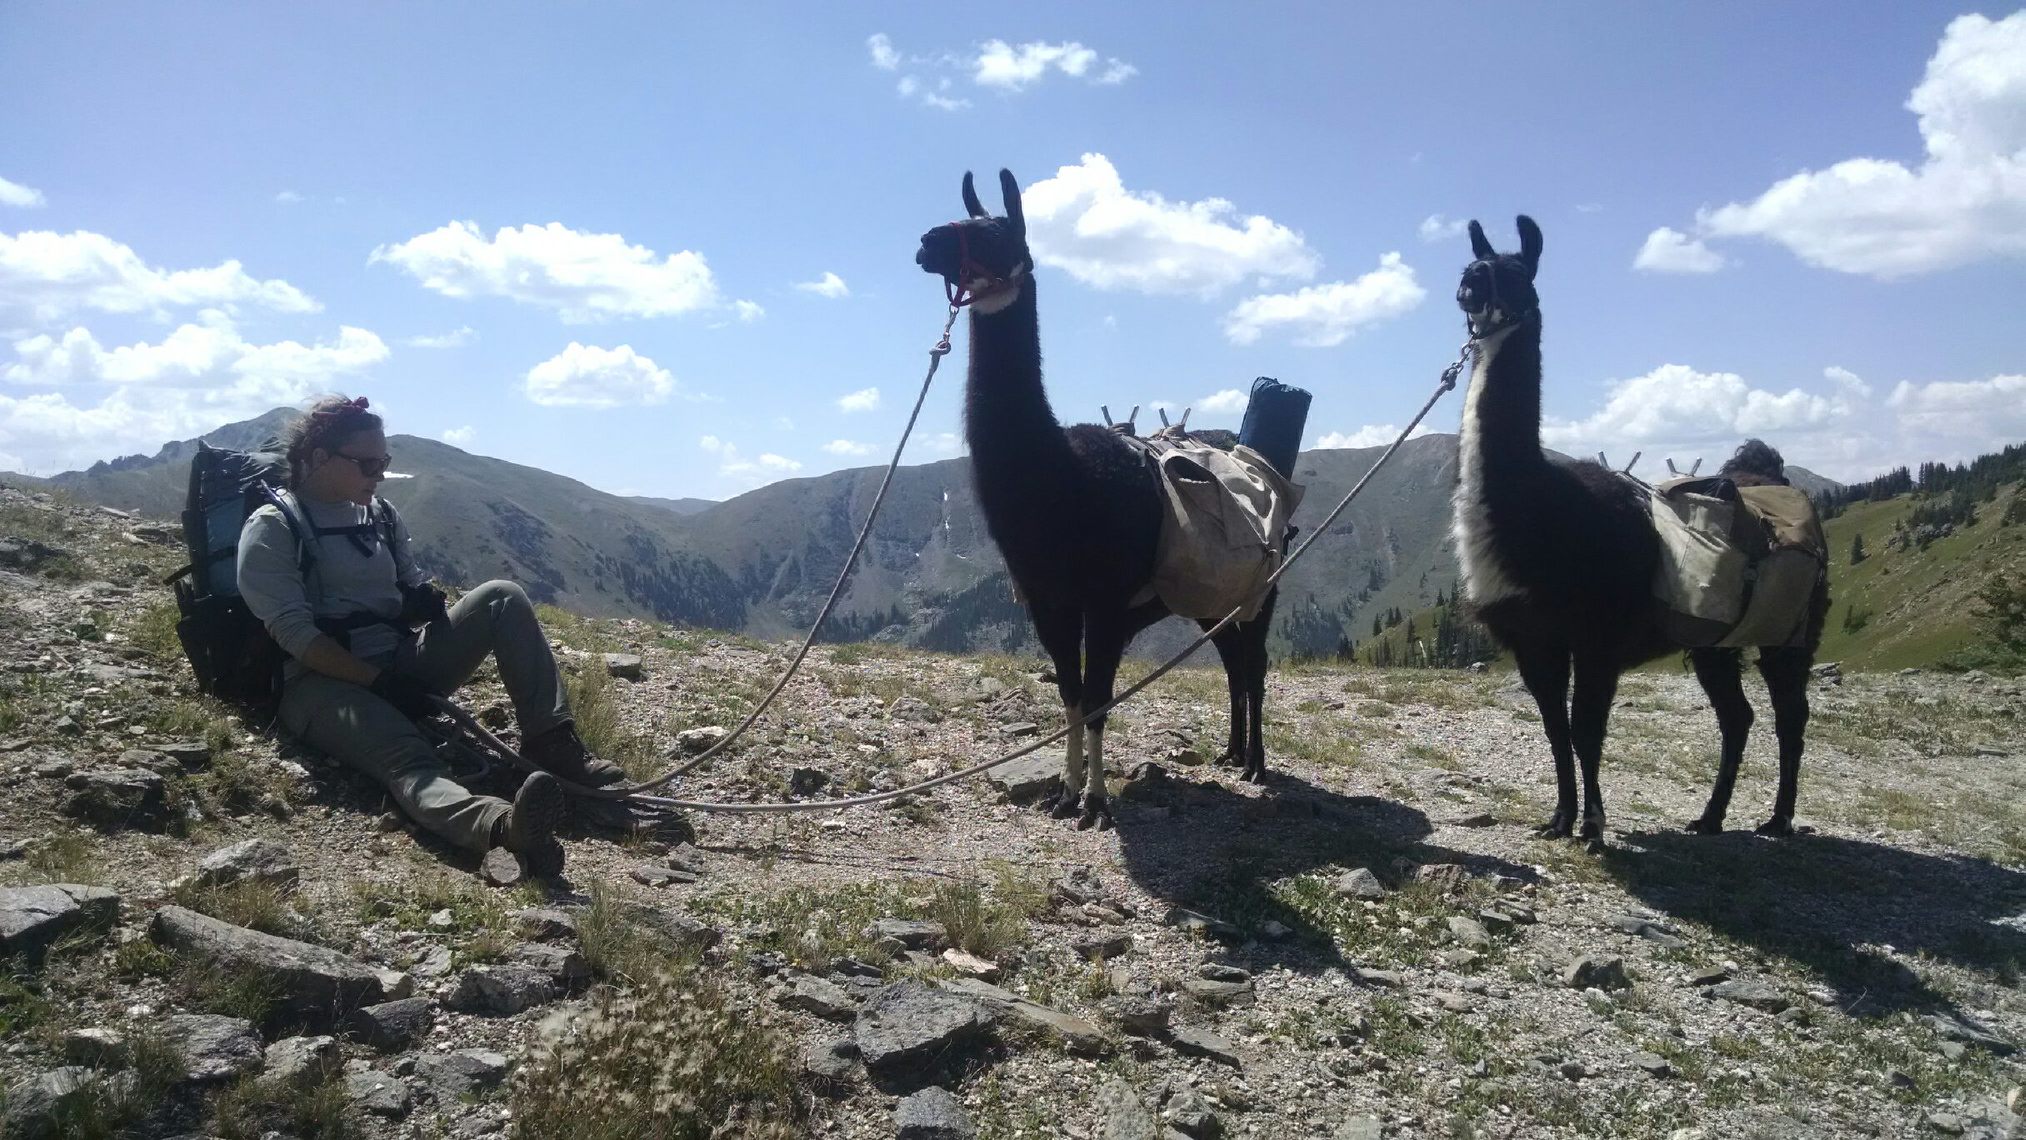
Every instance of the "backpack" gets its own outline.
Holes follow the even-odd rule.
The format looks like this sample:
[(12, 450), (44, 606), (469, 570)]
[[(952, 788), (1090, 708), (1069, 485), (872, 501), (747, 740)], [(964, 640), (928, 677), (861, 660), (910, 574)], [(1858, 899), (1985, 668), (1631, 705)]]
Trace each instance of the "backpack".
[(1790, 645), (1804, 635), (1811, 594), (1826, 572), (1828, 545), (1811, 501), (1803, 491), (1787, 485), (1740, 486), (1720, 477), (1678, 477), (1652, 487), (1632, 479), (1648, 496), (1662, 554), (1653, 593), (1663, 603), (1666, 629), (1681, 645), (1740, 647)]
[[(299, 545), (299, 569), (306, 574), (314, 563), (317, 543), (303, 538), (343, 534), (362, 544), (361, 530), (377, 531), (391, 547), (397, 523), (391, 504), (376, 496), (373, 522), (362, 527), (312, 528), (283, 489), (287, 473), (286, 455), (272, 446), (245, 452), (210, 447), (200, 440), (192, 460), (182, 524), (190, 561), (164, 581), (174, 589), (179, 615), (176, 631), (201, 692), (235, 704), (264, 721), (271, 720), (279, 705), (284, 653), (245, 602), (238, 588), (236, 558), (240, 534), (247, 518), (263, 505), (275, 505)], [(318, 624), (331, 634), (366, 623), (354, 617)]]
[(1291, 483), (1257, 452), (1241, 443), (1226, 449), (1175, 433), (1128, 440), (1144, 451), (1155, 472), (1163, 508), (1154, 579), (1149, 588), (1175, 614), (1188, 618), (1218, 618), (1242, 606), (1241, 621), (1253, 618), (1266, 598), (1262, 586), (1284, 559), (1290, 519), (1302, 497), (1302, 488)]

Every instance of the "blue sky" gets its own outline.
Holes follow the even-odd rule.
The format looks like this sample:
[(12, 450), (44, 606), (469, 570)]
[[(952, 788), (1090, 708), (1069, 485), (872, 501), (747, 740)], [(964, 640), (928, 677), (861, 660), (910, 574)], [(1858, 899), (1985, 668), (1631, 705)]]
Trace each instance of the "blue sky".
[[(2026, 372), (2016, 331), (2026, 245), (2026, 13), (1920, 3), (1492, 6), (1184, 5), (1151, 22), (1125, 7), (573, 4), (83, 5), (13, 0), (0, 13), (0, 333), (0, 467), (45, 474), (157, 445), (327, 389), (370, 395), (395, 431), (434, 436), (621, 492), (720, 498), (771, 480), (882, 461), (893, 444), (944, 310), (940, 287), (911, 263), (919, 233), (960, 213), (960, 174), (1011, 167), (1029, 189), (1049, 387), (1065, 422), (1157, 402), (1197, 408), (1192, 424), (1236, 424), (1234, 391), (1267, 374), (1314, 390), (1310, 446), (1372, 442), (1414, 410), (1462, 335), (1451, 296), (1469, 248), (1455, 223), (1478, 216), (1504, 248), (1520, 211), (1543, 225), (1549, 443), (1575, 453), (1717, 458), (1747, 434), (1765, 435), (1798, 463), (1844, 478), (1926, 458), (1960, 459), (2026, 436)], [(959, 454), (961, 355), (932, 394), (910, 460)], [(1453, 431), (1460, 399), (1429, 421)]]

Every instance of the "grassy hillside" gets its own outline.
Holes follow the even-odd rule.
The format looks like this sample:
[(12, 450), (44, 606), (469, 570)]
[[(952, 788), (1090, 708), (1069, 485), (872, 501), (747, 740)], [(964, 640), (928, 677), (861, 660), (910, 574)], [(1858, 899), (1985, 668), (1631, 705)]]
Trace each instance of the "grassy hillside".
[[(1826, 525), (1831, 551), (1832, 608), (1819, 658), (1863, 670), (1935, 665), (1976, 639), (1976, 592), (1997, 573), (2026, 571), (2026, 524), (2004, 522), (2026, 511), (2026, 488), (2012, 483), (2001, 489), (1995, 501), (1979, 506), (1975, 522), (1929, 544), (1925, 550), (1893, 548), (1889, 541), (1896, 524), (1904, 524), (1922, 500), (1918, 495), (1903, 495), (1881, 502), (1856, 503)], [(1853, 539), (1861, 534), (1868, 557), (1854, 567), (1850, 561)]]

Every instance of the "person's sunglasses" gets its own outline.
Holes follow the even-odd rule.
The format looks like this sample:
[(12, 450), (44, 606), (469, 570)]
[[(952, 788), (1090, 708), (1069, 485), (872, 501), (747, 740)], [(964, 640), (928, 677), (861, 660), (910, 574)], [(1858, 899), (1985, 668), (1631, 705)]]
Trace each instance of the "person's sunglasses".
[(334, 457), (343, 458), (355, 464), (359, 469), (362, 476), (369, 479), (378, 479), (385, 475), (391, 463), (391, 456), (373, 457), (360, 457), (341, 452), (332, 452)]

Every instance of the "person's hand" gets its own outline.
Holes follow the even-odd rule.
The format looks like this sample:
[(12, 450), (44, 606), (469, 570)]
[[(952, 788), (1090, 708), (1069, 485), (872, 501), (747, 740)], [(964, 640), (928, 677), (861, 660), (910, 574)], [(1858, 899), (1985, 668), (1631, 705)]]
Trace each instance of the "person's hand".
[(420, 719), (437, 713), (437, 695), (426, 684), (413, 677), (388, 668), (381, 670), (369, 687), (369, 691), (387, 701), (411, 719)]
[(413, 626), (441, 620), (447, 620), (447, 597), (443, 590), (430, 581), (411, 587), (402, 587), (403, 605), (399, 620), (404, 625)]

